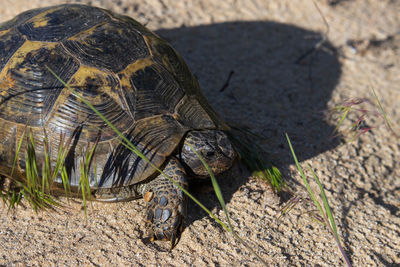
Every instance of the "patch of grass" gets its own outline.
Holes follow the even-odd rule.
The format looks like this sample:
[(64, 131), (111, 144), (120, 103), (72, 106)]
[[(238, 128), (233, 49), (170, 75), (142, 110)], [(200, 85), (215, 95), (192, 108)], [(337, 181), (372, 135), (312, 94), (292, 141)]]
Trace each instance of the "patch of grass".
[[(54, 184), (57, 177), (61, 177), (65, 195), (69, 201), (71, 194), (71, 188), (65, 162), (68, 153), (72, 138), (65, 141), (65, 135), (60, 134), (60, 140), (57, 152), (56, 162), (52, 164), (52, 159), (48, 142), (48, 137), (44, 128), (43, 155), (40, 159), (37, 156), (34, 136), (32, 131), (29, 127), (25, 127), (17, 146), (12, 169), (9, 175), (1, 177), (2, 181), (2, 186), (0, 192), (0, 196), (8, 208), (8, 210), (15, 208), (20, 202), (22, 198), (26, 199), (35, 212), (37, 212), (42, 209), (53, 209), (51, 208), (62, 206), (60, 202), (53, 194)], [(78, 192), (81, 191), (84, 210), (86, 216), (87, 199), (91, 199), (91, 192), (89, 184), (89, 171), (92, 161), (96, 144), (91, 148), (88, 146), (82, 158), (80, 166), (80, 178), (78, 186)], [(23, 172), (16, 171), (16, 166), (19, 162), (21, 149), (24, 142), (26, 146), (24, 156), (25, 164)], [(8, 179), (8, 185), (5, 185), (4, 179)], [(28, 136), (25, 135), (28, 131)]]
[[(365, 108), (360, 108), (360, 105), (365, 104), (372, 106), (374, 105), (369, 99), (365, 98), (357, 98), (348, 100), (330, 110), (328, 114), (336, 121), (336, 126), (332, 134), (332, 138), (341, 134), (346, 137), (350, 136), (349, 141), (353, 141), (363, 134), (371, 130), (374, 127), (367, 126), (366, 122), (366, 118), (371, 114), (371, 111)], [(344, 126), (344, 123), (351, 113), (353, 113), (357, 116), (356, 120), (352, 121), (350, 126)]]
[[(16, 207), (20, 202), (22, 198), (25, 198), (36, 213), (41, 209), (53, 208), (60, 205), (50, 193), (50, 186), (52, 182), (50, 180), (51, 174), (49, 153), (45, 152), (46, 158), (42, 164), (43, 169), (42, 171), (43, 175), (40, 175), (38, 161), (35, 150), (35, 141), (33, 135), (32, 130), (26, 127), (18, 143), (12, 169), (10, 175), (6, 177), (2, 177), (2, 179), (9, 178), (9, 185), (1, 188), (1, 194), (3, 202), (7, 205), (9, 210)], [(25, 172), (15, 175), (15, 167), (18, 162), (24, 138), (26, 145), (26, 149), (24, 154), (25, 164)], [(47, 137), (44, 141), (44, 147), (45, 151), (48, 151), (47, 142)], [(27, 130), (29, 131), (28, 136), (25, 136)]]
[[(354, 141), (360, 136), (370, 131), (383, 125), (384, 124), (391, 133), (398, 138), (400, 137), (393, 128), (393, 127), (374, 89), (372, 89), (374, 97), (373, 99), (367, 98), (356, 98), (347, 100), (328, 111), (328, 115), (336, 121), (336, 126), (332, 134), (332, 138), (340, 134), (345, 137), (349, 137), (347, 141)], [(373, 126), (368, 126), (367, 121), (371, 118), (377, 118), (382, 120)], [(346, 119), (351, 120), (350, 126), (344, 126)], [(350, 114), (357, 118), (354, 120), (349, 119)]]
[[(304, 173), (298, 161), (288, 135), (286, 133), (286, 137), (293, 157), (299, 172), (302, 178), (309, 195), (319, 214), (317, 214), (312, 211), (311, 212), (316, 220), (326, 226), (334, 238), (340, 252), (347, 266), (352, 266), (343, 248), (337, 231), (337, 227), (327, 198), (323, 187), (319, 179), (319, 178), (313, 170), (309, 164), (308, 168), (311, 172), (315, 181), (319, 187), (320, 191), (320, 195), (323, 204), (320, 203), (315, 194), (312, 190)], [(294, 207), (300, 200), (298, 197), (296, 200), (291, 202), (282, 212), (286, 212)]]
[(267, 160), (269, 153), (262, 148), (257, 142), (258, 136), (246, 129), (233, 126), (231, 126), (231, 130), (227, 133), (234, 146), (236, 151), (238, 152), (241, 160), (251, 172), (253, 176), (257, 178), (270, 184), (272, 188), (275, 192), (280, 192), (282, 188), (286, 185), (281, 173), (277, 167), (275, 167), (271, 161)]

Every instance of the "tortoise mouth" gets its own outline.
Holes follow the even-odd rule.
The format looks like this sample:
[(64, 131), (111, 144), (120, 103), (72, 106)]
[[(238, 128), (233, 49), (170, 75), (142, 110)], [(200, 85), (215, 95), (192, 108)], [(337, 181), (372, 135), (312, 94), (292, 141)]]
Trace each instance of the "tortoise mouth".
[[(217, 175), (222, 173), (230, 169), (233, 164), (235, 160), (235, 158), (221, 158), (218, 160), (220, 161), (215, 164), (207, 164), (211, 170), (214, 175)], [(197, 162), (196, 166), (187, 166), (185, 163), (185, 170), (187, 167), (189, 173), (193, 176), (201, 178), (206, 178), (210, 177), (209, 173), (201, 161)]]

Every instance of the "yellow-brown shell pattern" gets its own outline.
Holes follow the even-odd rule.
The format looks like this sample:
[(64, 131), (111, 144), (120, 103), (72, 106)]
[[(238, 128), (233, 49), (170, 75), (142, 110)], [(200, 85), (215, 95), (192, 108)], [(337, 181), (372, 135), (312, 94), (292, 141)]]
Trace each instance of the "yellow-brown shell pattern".
[[(42, 158), (45, 134), (50, 145), (51, 159), (55, 162), (62, 135), (65, 141), (70, 140), (67, 166), (72, 186), (78, 186), (80, 163), (87, 149), (96, 145), (94, 161), (89, 172), (90, 184), (93, 188), (107, 188), (125, 186), (143, 181), (154, 173), (153, 168), (122, 145), (113, 130), (87, 106), (51, 74), (47, 68), (51, 69), (76, 91), (88, 100), (157, 166), (161, 166), (176, 149), (186, 132), (192, 129), (204, 129), (225, 128), (224, 124), (210, 107), (200, 90), (197, 82), (180, 56), (164, 41), (133, 19), (98, 8), (75, 4), (69, 4), (27, 11), (0, 26), (0, 173), (5, 174), (11, 170), (18, 143), (24, 131), (32, 131), (36, 146), (38, 161)], [(22, 152), (16, 167), (23, 173), (24, 159)], [(27, 146), (24, 141), (22, 150)]]

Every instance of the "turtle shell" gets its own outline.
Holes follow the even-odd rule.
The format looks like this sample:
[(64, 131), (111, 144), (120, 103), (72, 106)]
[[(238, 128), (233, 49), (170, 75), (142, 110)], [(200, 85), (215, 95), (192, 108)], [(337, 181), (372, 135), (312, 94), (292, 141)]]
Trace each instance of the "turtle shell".
[[(95, 113), (58, 80), (48, 69), (53, 70), (65, 82), (84, 97), (157, 166), (161, 168), (167, 157), (175, 152), (185, 133), (193, 129), (212, 129), (221, 128), (222, 123), (201, 93), (198, 83), (182, 59), (169, 44), (134, 20), (99, 8), (74, 4), (66, 4), (52, 7), (30, 10), (0, 25), (0, 173), (10, 175), (19, 141), (28, 130), (34, 138), (37, 161), (40, 165), (44, 157), (44, 151), (48, 152), (54, 166), (60, 147), (64, 146), (66, 153), (65, 163), (71, 185), (78, 186), (81, 165), (90, 149), (95, 148), (89, 171), (89, 180), (91, 188), (111, 188), (131, 185), (146, 179), (156, 172), (151, 166), (123, 145), (115, 132)], [(18, 153), (17, 170), (22, 174), (25, 166), (24, 153)], [(24, 139), (20, 152), (26, 149), (28, 141)]]

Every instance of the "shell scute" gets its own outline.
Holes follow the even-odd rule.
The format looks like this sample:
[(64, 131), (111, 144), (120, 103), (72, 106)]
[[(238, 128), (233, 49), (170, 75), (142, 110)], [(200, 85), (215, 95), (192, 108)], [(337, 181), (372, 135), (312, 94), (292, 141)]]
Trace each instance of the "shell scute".
[(110, 20), (109, 16), (101, 9), (91, 7), (82, 5), (62, 5), (58, 6), (52, 7), (42, 9), (36, 14), (19, 25), (18, 30), (30, 40), (35, 41), (48, 41), (57, 42), (63, 40), (80, 32), (91, 28), (96, 25), (105, 21)]
[(115, 72), (119, 72), (126, 68), (131, 63), (149, 56), (149, 51), (141, 34), (136, 31), (126, 27), (126, 25), (119, 22), (112, 21), (95, 26), (87, 30), (83, 30), (78, 33), (67, 40), (63, 42), (64, 46), (81, 61), (83, 64), (100, 68), (105, 68)]
[(0, 80), (12, 80), (14, 84), (10, 87), (2, 90), (0, 96), (1, 98), (0, 113), (2, 119), (13, 121), (31, 126), (44, 126), (44, 118), (50, 113), (55, 102), (64, 87), (48, 70), (46, 66), (58, 72), (60, 77), (65, 81), (69, 80), (79, 67), (79, 65), (74, 58), (65, 53), (64, 49), (55, 43), (46, 43), (26, 41), (10, 59), (0, 73)]

